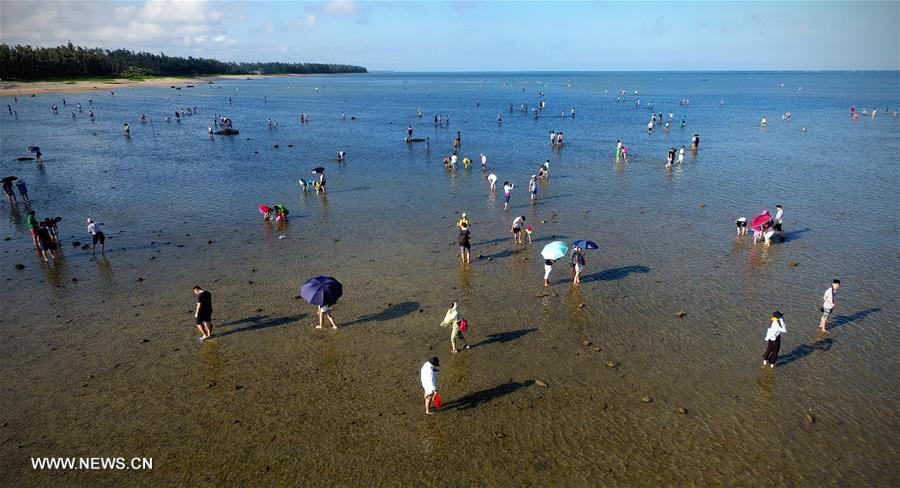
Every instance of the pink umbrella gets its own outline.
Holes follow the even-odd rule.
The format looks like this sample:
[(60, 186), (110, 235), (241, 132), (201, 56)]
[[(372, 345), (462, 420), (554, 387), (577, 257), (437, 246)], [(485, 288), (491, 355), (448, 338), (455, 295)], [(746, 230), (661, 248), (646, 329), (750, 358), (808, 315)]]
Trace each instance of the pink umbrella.
[(771, 215), (769, 213), (767, 209), (763, 213), (754, 218), (751, 222), (751, 228), (758, 228), (772, 219)]

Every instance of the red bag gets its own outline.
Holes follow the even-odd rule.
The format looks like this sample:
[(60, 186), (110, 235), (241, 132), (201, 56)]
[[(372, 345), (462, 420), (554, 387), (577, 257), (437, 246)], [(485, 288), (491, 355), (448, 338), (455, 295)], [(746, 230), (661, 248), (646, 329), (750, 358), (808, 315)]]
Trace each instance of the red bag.
[(460, 321), (459, 326), (459, 330), (461, 333), (465, 333), (467, 331), (468, 327), (468, 323), (466, 319), (464, 319)]

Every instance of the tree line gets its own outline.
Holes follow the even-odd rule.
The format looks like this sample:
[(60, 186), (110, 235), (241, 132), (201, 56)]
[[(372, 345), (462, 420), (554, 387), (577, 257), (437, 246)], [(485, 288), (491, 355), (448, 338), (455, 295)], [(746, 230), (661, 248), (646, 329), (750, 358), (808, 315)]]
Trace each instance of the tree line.
[(262, 62), (225, 62), (209, 58), (181, 57), (120, 49), (112, 50), (74, 46), (71, 42), (66, 45), (54, 47), (40, 47), (0, 44), (0, 77), (4, 80), (39, 80), (59, 78), (96, 77), (181, 76), (211, 75), (278, 74), (367, 73), (366, 67), (341, 64)]

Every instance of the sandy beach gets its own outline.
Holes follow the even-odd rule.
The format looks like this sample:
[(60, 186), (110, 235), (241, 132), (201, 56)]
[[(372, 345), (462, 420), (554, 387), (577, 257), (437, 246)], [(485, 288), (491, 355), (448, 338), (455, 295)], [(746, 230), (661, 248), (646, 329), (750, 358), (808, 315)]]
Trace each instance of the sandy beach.
[(214, 76), (204, 76), (187, 78), (183, 77), (157, 77), (139, 80), (120, 78), (115, 78), (100, 80), (54, 81), (38, 81), (34, 82), (14, 81), (0, 81), (0, 96), (12, 96), (25, 97), (33, 94), (56, 93), (74, 93), (92, 91), (106, 91), (143, 86), (167, 86), (184, 87), (188, 85), (204, 84), (210, 81), (257, 79), (280, 77), (303, 77), (312, 75), (218, 75)]

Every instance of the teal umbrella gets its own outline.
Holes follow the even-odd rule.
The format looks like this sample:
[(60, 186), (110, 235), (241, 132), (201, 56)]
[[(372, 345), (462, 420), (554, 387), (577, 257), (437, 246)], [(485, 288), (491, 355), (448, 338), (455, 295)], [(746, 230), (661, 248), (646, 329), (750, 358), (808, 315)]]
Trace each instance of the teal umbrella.
[(556, 260), (561, 258), (566, 255), (568, 249), (565, 243), (561, 241), (555, 241), (546, 245), (541, 252), (541, 256), (545, 259)]

